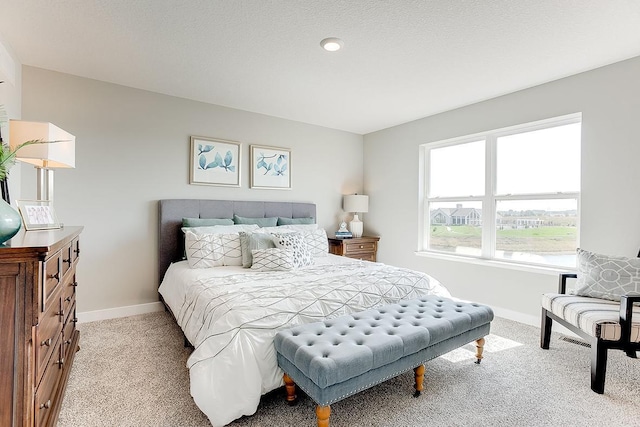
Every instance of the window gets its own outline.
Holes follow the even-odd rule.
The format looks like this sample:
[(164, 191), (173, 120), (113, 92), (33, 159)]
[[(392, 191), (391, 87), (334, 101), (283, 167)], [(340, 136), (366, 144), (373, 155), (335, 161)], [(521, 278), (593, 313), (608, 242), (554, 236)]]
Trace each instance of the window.
[(562, 117), (424, 145), (421, 149), (423, 187), (422, 250), (537, 265), (575, 267), (579, 232), (581, 114)]

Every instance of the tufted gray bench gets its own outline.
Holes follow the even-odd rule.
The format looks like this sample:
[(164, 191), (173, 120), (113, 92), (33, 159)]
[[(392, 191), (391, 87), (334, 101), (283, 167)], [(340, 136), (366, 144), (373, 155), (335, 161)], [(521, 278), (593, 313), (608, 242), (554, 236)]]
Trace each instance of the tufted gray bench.
[(423, 388), (424, 362), (432, 359), (475, 340), (477, 346), (476, 363), (481, 363), (484, 338), (489, 332), (493, 314), (491, 308), (483, 305), (455, 301), (447, 298), (432, 296), (425, 296), (418, 299), (409, 300), (319, 322), (300, 325), (278, 333), (275, 338), (275, 347), (279, 366), (283, 369), (288, 402), (295, 403), (295, 384), (303, 389), (318, 405), (316, 411), (319, 427), (328, 427), (331, 404), (396, 376), (411, 369), (415, 372), (415, 397), (419, 396)]

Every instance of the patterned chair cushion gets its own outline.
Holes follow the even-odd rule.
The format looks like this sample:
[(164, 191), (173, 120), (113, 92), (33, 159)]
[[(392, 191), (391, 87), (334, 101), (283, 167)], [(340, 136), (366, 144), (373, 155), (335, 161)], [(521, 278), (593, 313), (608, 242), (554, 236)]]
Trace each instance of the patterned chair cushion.
[(620, 301), (620, 296), (631, 293), (640, 294), (640, 258), (632, 258), (608, 256), (578, 249), (578, 279), (576, 285), (576, 295), (586, 296), (616, 301)]
[[(558, 316), (592, 336), (604, 340), (615, 341), (620, 339), (621, 331), (619, 320), (620, 303), (596, 298), (564, 294), (544, 294), (542, 298), (542, 307)], [(631, 342), (640, 342), (640, 307), (634, 306), (631, 336)]]

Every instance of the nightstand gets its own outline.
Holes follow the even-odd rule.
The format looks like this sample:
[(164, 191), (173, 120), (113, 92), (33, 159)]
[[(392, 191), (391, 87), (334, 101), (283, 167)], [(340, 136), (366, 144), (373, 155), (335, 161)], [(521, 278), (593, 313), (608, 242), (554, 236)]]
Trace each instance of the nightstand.
[(359, 238), (341, 239), (329, 237), (328, 239), (329, 245), (329, 253), (352, 258), (376, 262), (377, 244), (380, 238), (378, 237), (363, 236)]

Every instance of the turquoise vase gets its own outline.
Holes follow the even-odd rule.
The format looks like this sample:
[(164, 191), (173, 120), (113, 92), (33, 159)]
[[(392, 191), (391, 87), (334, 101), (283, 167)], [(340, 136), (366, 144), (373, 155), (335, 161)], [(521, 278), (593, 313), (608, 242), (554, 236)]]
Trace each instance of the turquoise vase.
[(0, 244), (2, 244), (17, 234), (21, 227), (22, 222), (19, 213), (0, 197)]

